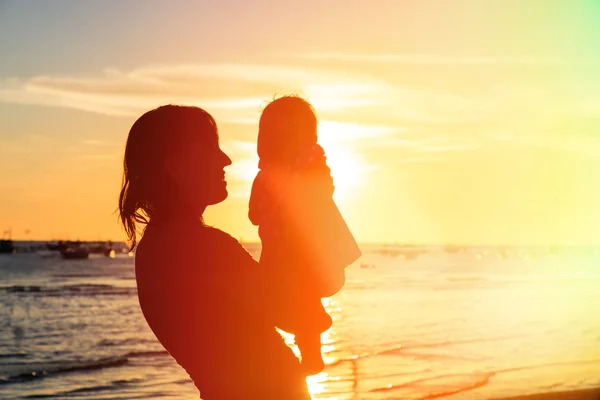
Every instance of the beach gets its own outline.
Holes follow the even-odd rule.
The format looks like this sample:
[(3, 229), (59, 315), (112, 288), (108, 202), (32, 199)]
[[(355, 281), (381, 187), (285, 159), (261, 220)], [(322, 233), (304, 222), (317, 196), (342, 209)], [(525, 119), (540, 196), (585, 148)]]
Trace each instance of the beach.
[[(600, 250), (589, 247), (554, 248), (538, 247), (471, 247), (362, 245), (363, 258), (347, 269), (347, 283), (343, 290), (323, 303), (334, 319), (333, 327), (323, 334), (323, 352), (327, 366), (324, 372), (306, 379), (314, 399), (347, 400), (407, 399), (412, 400), (441, 399), (569, 400), (599, 399), (600, 378), (600, 319), (593, 317), (600, 307)], [(198, 392), (183, 370), (166, 353), (147, 326), (138, 306), (134, 275), (134, 257), (122, 253), (113, 258), (93, 254), (88, 260), (63, 260), (57, 254), (2, 254), (0, 265), (0, 398), (8, 400), (32, 398), (65, 399), (198, 399)], [(245, 245), (256, 258), (260, 252), (259, 244)]]
[(499, 400), (596, 400), (600, 399), (600, 388), (595, 389), (583, 390), (574, 390), (569, 392), (565, 392), (549, 393), (525, 396), (521, 396), (501, 399)]

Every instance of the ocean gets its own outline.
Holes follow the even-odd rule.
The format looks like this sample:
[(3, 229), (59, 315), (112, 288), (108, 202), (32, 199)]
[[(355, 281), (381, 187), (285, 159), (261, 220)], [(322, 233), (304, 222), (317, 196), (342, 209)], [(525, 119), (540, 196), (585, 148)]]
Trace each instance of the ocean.
[[(404, 248), (393, 246), (363, 245), (364, 257), (347, 269), (347, 284), (339, 294), (323, 301), (334, 320), (333, 328), (323, 334), (323, 351), (327, 365), (324, 373), (306, 379), (314, 399), (452, 399), (479, 399), (596, 387), (600, 384), (600, 249), (591, 247), (515, 248), (480, 247), (450, 248), (434, 246)], [(197, 399), (199, 394), (183, 370), (167, 355), (146, 325), (138, 305), (134, 276), (134, 257), (124, 253), (113, 258), (93, 255), (87, 260), (63, 260), (56, 253), (0, 255), (0, 399)], [(261, 246), (248, 243), (248, 250), (257, 258)]]

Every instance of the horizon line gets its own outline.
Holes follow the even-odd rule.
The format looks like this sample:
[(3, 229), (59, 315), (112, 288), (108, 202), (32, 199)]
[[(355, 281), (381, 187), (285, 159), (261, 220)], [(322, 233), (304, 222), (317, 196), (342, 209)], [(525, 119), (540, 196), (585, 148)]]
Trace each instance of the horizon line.
[[(406, 241), (357, 241), (359, 245), (368, 246), (385, 246), (408, 247), (497, 247), (600, 247), (600, 243), (566, 244), (557, 243), (547, 244), (501, 244), (469, 243), (432, 243), (422, 243)], [(74, 242), (79, 241), (83, 243), (106, 242), (110, 241), (114, 243), (122, 243), (127, 245), (127, 240), (101, 239), (90, 240), (72, 239), (12, 239), (13, 243), (21, 242), (48, 243), (62, 241), (69, 241)], [(241, 244), (262, 245), (261, 240), (248, 240), (248, 241), (237, 239)]]

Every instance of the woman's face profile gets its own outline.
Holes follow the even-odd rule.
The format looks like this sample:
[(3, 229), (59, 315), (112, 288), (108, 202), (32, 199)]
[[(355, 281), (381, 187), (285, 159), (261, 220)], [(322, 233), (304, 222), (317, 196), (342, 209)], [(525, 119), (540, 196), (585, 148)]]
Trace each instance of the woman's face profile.
[(219, 147), (217, 132), (211, 135), (195, 135), (185, 145), (182, 151), (167, 158), (165, 165), (168, 174), (174, 182), (184, 201), (191, 205), (207, 206), (219, 203), (226, 199), (228, 195), (224, 167), (231, 165), (231, 160)]

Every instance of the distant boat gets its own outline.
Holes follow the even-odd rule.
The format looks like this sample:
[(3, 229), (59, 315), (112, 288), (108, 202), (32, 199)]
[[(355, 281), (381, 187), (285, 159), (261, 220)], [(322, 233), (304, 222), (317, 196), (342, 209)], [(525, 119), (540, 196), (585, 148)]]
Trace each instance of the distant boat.
[(110, 256), (111, 252), (113, 249), (113, 244), (110, 240), (106, 242), (95, 242), (89, 243), (88, 247), (91, 254), (104, 254), (102, 255)]
[(11, 235), (11, 230), (6, 230), (8, 231), (4, 231), (4, 236), (0, 241), (0, 254), (11, 254), (15, 253), (16, 249), (12, 240)]
[(403, 254), (405, 259), (407, 260), (411, 260), (416, 259), (419, 255), (420, 254), (419, 251), (412, 251), (406, 250), (408, 251), (403, 251), (402, 254)]
[(457, 253), (462, 251), (463, 250), (462, 247), (454, 245), (448, 245), (444, 247), (444, 251), (451, 254)]
[(69, 243), (62, 241), (60, 241), (56, 243), (46, 243), (46, 248), (51, 251), (61, 251), (66, 249), (68, 244)]
[(0, 240), (0, 254), (11, 254), (15, 252), (15, 248), (12, 240), (8, 239), (4, 239)]
[(89, 258), (90, 253), (88, 249), (81, 247), (68, 247), (60, 251), (61, 256), (65, 259), (85, 259)]

